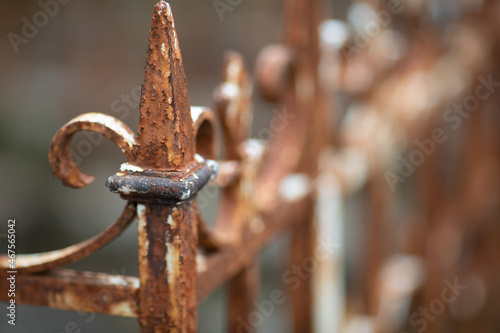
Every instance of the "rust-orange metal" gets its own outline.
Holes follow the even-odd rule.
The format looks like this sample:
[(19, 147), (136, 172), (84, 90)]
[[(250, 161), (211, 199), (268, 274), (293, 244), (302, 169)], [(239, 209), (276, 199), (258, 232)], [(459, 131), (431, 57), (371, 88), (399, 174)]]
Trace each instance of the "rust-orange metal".
[[(87, 130), (103, 134), (121, 149), (127, 160), (107, 182), (107, 188), (127, 200), (126, 208), (119, 219), (100, 235), (79, 244), (58, 251), (18, 257), (17, 302), (139, 318), (141, 332), (197, 332), (197, 303), (220, 285), (229, 281), (229, 310), (228, 327), (232, 333), (238, 330), (238, 318), (247, 318), (259, 293), (257, 257), (261, 249), (279, 234), (291, 229), (295, 230), (292, 261), (301, 260), (312, 248), (312, 215), (313, 199), (311, 191), (295, 201), (282, 199), (278, 190), (280, 179), (297, 171), (314, 177), (317, 156), (325, 135), (311, 130), (323, 118), (316, 73), (318, 49), (317, 39), (308, 40), (317, 28), (316, 7), (304, 1), (292, 0), (288, 6), (289, 14), (285, 42), (282, 65), (272, 78), (262, 69), (258, 80), (265, 95), (273, 95), (272, 89), (279, 89), (281, 96), (275, 96), (277, 101), (283, 101), (293, 115), (291, 123), (270, 145), (249, 138), (252, 118), (252, 82), (241, 55), (236, 52), (228, 52), (224, 61), (222, 81), (214, 93), (215, 114), (208, 108), (190, 106), (179, 43), (170, 6), (161, 0), (154, 8), (140, 107), (139, 125), (137, 135), (119, 120), (103, 114), (91, 113), (78, 116), (62, 127), (53, 139), (49, 157), (54, 176), (67, 186), (79, 188), (87, 185), (95, 179), (79, 169), (70, 154), (70, 142), (75, 132)], [(125, 230), (136, 216), (138, 220), (139, 277), (131, 277), (67, 270), (60, 267), (81, 259), (107, 244)], [(197, 191), (208, 183), (222, 188), (222, 199), (214, 228), (207, 226), (197, 209), (195, 201)], [(297, 333), (312, 328), (310, 286), (305, 286), (293, 294)], [(225, 150), (221, 159), (217, 160), (219, 126), (225, 143)], [(0, 257), (2, 273), (8, 269), (7, 257)], [(307, 111), (305, 106), (317, 104), (316, 114)], [(260, 60), (261, 66), (271, 68), (263, 55)], [(299, 241), (304, 231), (309, 235), (306, 242)], [(294, 75), (283, 73), (293, 69)]]
[[(477, 11), (465, 11), (461, 20), (447, 32), (451, 39), (445, 46), (436, 37), (437, 27), (422, 19), (424, 6), (411, 5), (401, 14), (410, 32), (403, 42), (385, 27), (361, 50), (352, 49), (353, 35), (332, 51), (319, 33), (320, 0), (286, 0), (283, 42), (264, 48), (258, 56), (254, 76), (247, 68), (241, 53), (227, 51), (223, 62), (222, 79), (213, 94), (214, 110), (190, 105), (180, 46), (170, 6), (162, 0), (154, 8), (143, 83), (137, 134), (116, 118), (96, 112), (78, 116), (63, 126), (53, 138), (48, 158), (54, 175), (67, 187), (82, 188), (95, 179), (78, 168), (70, 153), (70, 142), (77, 131), (94, 131), (108, 138), (119, 147), (127, 159), (105, 185), (127, 201), (120, 217), (100, 235), (61, 250), (16, 257), (17, 279), (16, 301), (20, 303), (138, 318), (142, 332), (197, 332), (197, 304), (221, 285), (228, 284), (228, 332), (240, 332), (240, 319), (249, 317), (259, 293), (258, 255), (275, 237), (290, 232), (289, 266), (297, 267), (313, 256), (321, 230), (316, 199), (323, 184), (328, 197), (346, 196), (365, 189), (368, 227), (365, 272), (355, 296), (364, 300), (356, 311), (370, 317), (371, 332), (396, 333), (408, 328), (401, 323), (401, 308), (428, 304), (440, 296), (443, 278), (470, 275), (486, 291), (499, 289), (484, 272), (498, 275), (487, 258), (497, 246), (485, 223), (498, 220), (498, 175), (500, 135), (492, 135), (491, 143), (480, 135), (498, 121), (498, 110), (498, 93), (470, 116), (465, 133), (467, 144), (463, 150), (465, 175), (451, 192), (440, 167), (442, 154), (430, 155), (416, 172), (418, 184), (416, 195), (420, 208), (406, 228), (396, 232), (390, 217), (398, 195), (383, 178), (384, 171), (416, 136), (432, 136), (446, 108), (473, 89), (475, 79), (489, 66), (498, 79), (498, 21), (499, 5), (493, 0), (484, 0)], [(75, 271), (62, 268), (87, 256), (114, 240), (134, 221), (138, 219), (139, 277)], [(316, 280), (309, 274), (290, 294), (294, 332), (331, 332), (328, 319), (317, 317), (318, 292), (325, 285), (313, 286), (313, 281), (328, 283), (342, 259), (339, 253), (335, 259), (319, 263)], [(279, 104), (287, 113), (286, 122), (269, 142), (250, 138), (254, 78), (262, 98)], [(197, 193), (206, 185), (221, 188), (221, 198), (215, 223), (210, 227), (204, 220), (196, 204)], [(334, 136), (329, 129), (335, 121), (329, 118), (328, 92), (341, 92), (356, 103)], [(483, 309), (475, 318), (457, 310), (453, 315), (464, 322), (466, 333), (486, 324), (480, 315), (495, 323), (494, 309), (498, 302), (484, 297)], [(282, 185), (297, 176), (308, 184), (293, 196), (283, 191)], [(427, 252), (434, 246), (434, 253), (471, 253), (470, 257), (448, 263)], [(452, 314), (442, 314), (427, 331), (439, 331), (452, 321)], [(0, 256), (0, 289), (7, 290), (4, 276), (9, 269), (8, 256)], [(386, 256), (399, 252), (404, 259), (387, 263)], [(381, 10), (383, 2), (367, 0), (365, 4)], [(456, 239), (452, 252), (441, 239)], [(322, 77), (323, 71), (336, 74), (335, 79)], [(219, 157), (219, 135), (225, 148)], [(417, 277), (430, 275), (425, 285)], [(340, 315), (345, 322), (349, 319), (343, 311)], [(6, 293), (0, 293), (0, 300), (6, 300)]]

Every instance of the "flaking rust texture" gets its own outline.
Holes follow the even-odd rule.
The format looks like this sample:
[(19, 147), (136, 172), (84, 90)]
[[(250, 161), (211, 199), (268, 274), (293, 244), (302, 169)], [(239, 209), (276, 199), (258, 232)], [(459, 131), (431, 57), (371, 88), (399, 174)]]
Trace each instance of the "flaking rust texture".
[(196, 332), (196, 309), (197, 305), (196, 288), (196, 259), (197, 233), (195, 225), (194, 210), (191, 203), (171, 207), (151, 204), (138, 206), (139, 250), (140, 289), (139, 293), (140, 321), (142, 332), (175, 332), (177, 328), (181, 332)]
[[(293, 314), (289, 332), (340, 332), (338, 324), (359, 316), (345, 312), (341, 281), (344, 243), (322, 249), (332, 253), (324, 261), (313, 249), (319, 250), (316, 240), (332, 235), (342, 240), (342, 196), (363, 189), (367, 192), (368, 240), (366, 245), (368, 278), (356, 294), (366, 294), (363, 317), (369, 316), (370, 332), (401, 332), (400, 304), (431, 305), (442, 293), (442, 282), (452, 272), (476, 282), (452, 308), (461, 310), (442, 313), (433, 328), (430, 322), (427, 331), (442, 333), (448, 320), (452, 330), (465, 323), (461, 332), (496, 331), (498, 323), (493, 297), (483, 298), (498, 286), (484, 275), (492, 266), (491, 253), (486, 251), (498, 238), (482, 237), (483, 234), (493, 234), (485, 222), (496, 222), (493, 210), (498, 207), (497, 172), (499, 166), (500, 136), (491, 141), (481, 134), (489, 131), (486, 125), (498, 120), (494, 111), (500, 100), (499, 94), (469, 116), (465, 132), (463, 158), (466, 163), (464, 183), (448, 198), (447, 170), (437, 168), (445, 150), (437, 151), (416, 171), (420, 184), (417, 193), (423, 213), (410, 218), (426, 224), (407, 223), (397, 249), (413, 254), (404, 276), (415, 281), (403, 293), (393, 290), (394, 278), (401, 269), (387, 271), (383, 259), (396, 248), (385, 247), (392, 197), (380, 175), (411, 138), (435, 131), (438, 115), (457, 98), (472, 92), (474, 79), (498, 57), (499, 36), (488, 35), (496, 30), (487, 25), (496, 0), (484, 0), (483, 13), (474, 11), (463, 17), (465, 26), (452, 26), (450, 45), (436, 44), (432, 22), (416, 17), (424, 12), (408, 7), (412, 40), (387, 37), (387, 26), (364, 49), (345, 55), (346, 48), (332, 45), (321, 27), (318, 40), (318, 15), (321, 3), (318, 0), (286, 0), (284, 43), (266, 47), (257, 58), (256, 81), (264, 98), (280, 104), (286, 116), (271, 119), (269, 141), (249, 139), (252, 118), (252, 76), (247, 72), (242, 56), (235, 51), (227, 52), (222, 71), (222, 83), (214, 91), (215, 113), (208, 108), (190, 106), (179, 45), (170, 7), (163, 1), (154, 8), (140, 107), (140, 122), (137, 138), (125, 124), (108, 115), (89, 113), (74, 118), (55, 133), (49, 155), (53, 173), (64, 185), (76, 188), (87, 186), (95, 177), (82, 172), (71, 157), (70, 142), (76, 131), (97, 131), (115, 143), (127, 157), (119, 172), (109, 178), (106, 186), (129, 202), (118, 220), (98, 236), (61, 250), (17, 257), (16, 303), (138, 318), (141, 332), (197, 332), (197, 304), (217, 288), (227, 283), (227, 328), (229, 332), (254, 332), (259, 330), (244, 321), (252, 317), (259, 302), (258, 254), (280, 234), (291, 233), (289, 268), (305, 268), (306, 262), (317, 257), (317, 267), (288, 294)], [(83, 258), (109, 243), (138, 217), (139, 277), (81, 272), (59, 268)], [(332, 149), (329, 124), (337, 122), (326, 117), (329, 108), (324, 89), (346, 92), (357, 104), (354, 112), (350, 107), (340, 122), (337, 149)], [(196, 205), (211, 204), (207, 197), (195, 196), (209, 182), (223, 190), (214, 227), (205, 223)], [(8, 256), (0, 255), (0, 291), (10, 287)], [(453, 253), (443, 266), (443, 256), (427, 256), (429, 245), (438, 253)], [(218, 163), (217, 134), (223, 134), (224, 152)], [(355, 69), (364, 62), (371, 75), (360, 75)], [(497, 325), (488, 330), (482, 321), (486, 314)], [(409, 48), (393, 58), (396, 43)], [(457, 254), (479, 246), (479, 252), (468, 252), (463, 262)], [(425, 267), (432, 267), (427, 283), (422, 286)], [(472, 265), (465, 265), (477, 254), (483, 257)], [(0, 300), (10, 302), (8, 293), (0, 293)], [(371, 48), (383, 37), (384, 47)], [(495, 77), (500, 76), (498, 64), (493, 67)], [(490, 57), (487, 50), (497, 47)]]
[(225, 56), (222, 74), (222, 82), (217, 88), (214, 94), (214, 103), (217, 112), (222, 121), (222, 128), (225, 140), (225, 158), (232, 160), (241, 160), (240, 146), (249, 137), (252, 124), (252, 83), (247, 72), (242, 55), (234, 51), (228, 51)]
[[(71, 139), (76, 132), (86, 130), (98, 132), (114, 142), (123, 152), (127, 161), (106, 183), (108, 189), (119, 194), (129, 202), (123, 214), (115, 224), (93, 239), (63, 250), (24, 258), (20, 256), (20, 263), (26, 274), (20, 274), (18, 281), (20, 303), (118, 315), (138, 318), (142, 333), (173, 332), (197, 332), (197, 304), (224, 282), (229, 282), (229, 328), (231, 332), (238, 331), (239, 318), (247, 318), (253, 309), (253, 301), (259, 293), (257, 258), (260, 251), (279, 234), (296, 227), (309, 233), (310, 214), (314, 199), (311, 193), (292, 202), (281, 199), (278, 189), (283, 177), (294, 172), (314, 173), (315, 162), (304, 162), (304, 158), (315, 159), (320, 141), (308, 132), (316, 124), (307, 110), (317, 96), (317, 80), (310, 67), (316, 66), (317, 42), (304, 43), (305, 35), (315, 34), (317, 23), (313, 18), (299, 19), (302, 11), (309, 17), (317, 8), (316, 1), (287, 0), (290, 17), (287, 32), (286, 45), (280, 47), (280, 67), (259, 81), (263, 89), (284, 103), (295, 117), (277, 136), (269, 150), (262, 141), (249, 139), (252, 119), (252, 82), (241, 55), (235, 52), (228, 52), (224, 61), (222, 83), (216, 90), (214, 97), (216, 113), (207, 108), (190, 106), (180, 49), (170, 6), (165, 2), (159, 2), (154, 9), (141, 96), (139, 125), (137, 136), (124, 124), (110, 116), (93, 113), (80, 116), (67, 123), (54, 137), (49, 156), (54, 175), (67, 186), (78, 188), (88, 185), (95, 177), (79, 170), (70, 153)], [(110, 276), (106, 274), (60, 270), (60, 266), (80, 259), (108, 243), (128, 226), (136, 214), (138, 219), (139, 277)], [(214, 228), (207, 226), (196, 206), (196, 193), (209, 181), (224, 190)], [(294, 296), (295, 309), (306, 311), (295, 322), (299, 329), (311, 327), (309, 287)], [(218, 122), (224, 139), (224, 160), (217, 164)], [(309, 246), (296, 241), (295, 262), (301, 261)], [(270, 61), (261, 68), (277, 67)], [(316, 55), (310, 64), (308, 54)], [(324, 122), (318, 115), (316, 122)]]
[(142, 95), (140, 105), (140, 116), (137, 140), (138, 147), (137, 156), (137, 162), (139, 166), (168, 171), (180, 168), (194, 159), (194, 140), (193, 125), (190, 113), (190, 106), (184, 70), (172, 13), (169, 5), (163, 1), (155, 6), (154, 10), (145, 70), (145, 79), (142, 89)]
[[(142, 197), (138, 199), (139, 269), (140, 288), (139, 293), (139, 321), (142, 333), (157, 332), (195, 332), (197, 323), (196, 270), (197, 237), (196, 216), (190, 196), (194, 194), (190, 192), (176, 193), (175, 197), (181, 197), (183, 201), (160, 204), (151, 203), (150, 199)], [(144, 169), (156, 172), (164, 172), (164, 176), (174, 182), (193, 177), (201, 162), (195, 159), (195, 138), (185, 76), (178, 42), (170, 6), (164, 2), (159, 2), (154, 9), (140, 108), (140, 116), (137, 140), (137, 159), (134, 163)], [(129, 173), (133, 177), (148, 177), (147, 172), (137, 174)], [(175, 186), (169, 186), (174, 192), (181, 189)], [(154, 198), (154, 193), (149, 193), (150, 198)]]
[[(138, 307), (136, 293), (138, 285), (137, 278), (99, 273), (79, 272), (62, 269), (57, 269), (44, 274), (20, 275), (17, 282), (20, 287), (16, 292), (16, 302), (62, 309), (73, 310), (92, 313), (101, 313), (129, 317), (137, 317)], [(0, 287), (4, 290), (3, 286), (0, 282)]]
[(128, 160), (135, 160), (135, 141), (134, 134), (127, 125), (115, 118), (101, 113), (88, 113), (77, 116), (61, 128), (53, 138), (49, 153), (49, 159), (52, 169), (54, 177), (58, 178), (66, 186), (77, 188), (84, 187), (89, 184), (95, 179), (95, 175), (90, 175), (83, 172), (78, 168), (71, 154), (71, 141), (75, 133), (79, 131), (93, 131), (106, 137), (116, 144), (122, 151)]

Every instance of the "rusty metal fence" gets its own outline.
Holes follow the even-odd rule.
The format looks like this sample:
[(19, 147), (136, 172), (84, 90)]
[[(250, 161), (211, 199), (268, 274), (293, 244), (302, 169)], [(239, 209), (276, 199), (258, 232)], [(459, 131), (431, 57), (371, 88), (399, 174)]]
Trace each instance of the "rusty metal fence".
[[(67, 187), (82, 188), (95, 179), (78, 168), (71, 155), (70, 143), (75, 133), (86, 130), (100, 133), (118, 146), (128, 160), (105, 182), (108, 189), (127, 201), (120, 217), (101, 234), (65, 249), (32, 255), (17, 255), (14, 267), (8, 256), (0, 256), (1, 290), (8, 290), (6, 275), (17, 272), (17, 303), (137, 318), (142, 332), (197, 332), (197, 304), (221, 285), (228, 283), (227, 328), (229, 332), (252, 332), (255, 328), (241, 323), (241, 318), (250, 318), (259, 292), (258, 253), (276, 237), (288, 232), (292, 234), (288, 259), (290, 267), (306, 267), (306, 279), (290, 292), (294, 332), (336, 332), (349, 318), (341, 293), (342, 253), (336, 253), (307, 271), (308, 260), (316, 257), (318, 236), (332, 231), (336, 212), (333, 206), (342, 204), (343, 198), (363, 190), (367, 198), (369, 228), (366, 253), (366, 269), (362, 284), (364, 307), (353, 311), (367, 314), (372, 332), (395, 332), (408, 326), (399, 319), (411, 317), (410, 309), (432, 302), (442, 290), (442, 281), (470, 270), (488, 270), (480, 260), (477, 267), (465, 269), (461, 260), (428, 256), (425, 237), (431, 234), (438, 253), (450, 252), (439, 246), (456, 235), (455, 251), (460, 251), (467, 235), (482, 229), (469, 221), (497, 219), (498, 196), (493, 183), (478, 177), (478, 173), (487, 172), (489, 179), (498, 180), (499, 140), (483, 143), (477, 134), (487, 121), (498, 124), (498, 117), (492, 113), (443, 113), (453, 125), (470, 116), (466, 137), (469, 143), (464, 149), (465, 171), (456, 195), (451, 195), (444, 175), (449, 169), (439, 169), (446, 152), (438, 146), (445, 141), (446, 133), (439, 127), (444, 108), (482, 83), (481, 94), (493, 93), (496, 83), (484, 72), (488, 68), (498, 75), (496, 53), (498, 36), (491, 8), (498, 8), (494, 1), (485, 1), (478, 9), (465, 10), (445, 45), (436, 39), (436, 26), (423, 27), (422, 9), (413, 3), (405, 16), (409, 29), (405, 43), (387, 25), (360, 47), (358, 34), (342, 39), (346, 29), (334, 20), (320, 24), (320, 1), (286, 0), (283, 42), (261, 50), (253, 76), (264, 99), (283, 105), (287, 111), (287, 124), (268, 142), (251, 138), (253, 81), (241, 54), (229, 51), (224, 58), (222, 81), (213, 94), (214, 109), (191, 106), (180, 48), (171, 8), (163, 0), (154, 7), (141, 96), (137, 134), (116, 118), (100, 113), (83, 114), (66, 123), (53, 137), (49, 155), (53, 173)], [(136, 217), (138, 222), (139, 277), (75, 271), (61, 267), (80, 260), (108, 244), (125, 231)], [(400, 194), (394, 189), (415, 172), (419, 182), (416, 196), (422, 208), (406, 228), (402, 243), (395, 246), (388, 217)], [(205, 222), (197, 206), (196, 195), (205, 186), (215, 186), (223, 191), (214, 227)], [(347, 113), (349, 121), (342, 125), (329, 111), (333, 108), (332, 93), (340, 91), (354, 101)], [(398, 172), (387, 171), (397, 153), (408, 149), (410, 140), (425, 135), (420, 151), (411, 151)], [(462, 332), (469, 332), (474, 325), (495, 326), (496, 321), (483, 304), (482, 317), (467, 321)], [(430, 331), (447, 331), (457, 319), (448, 314), (427, 322)], [(399, 14), (397, 7), (385, 10), (375, 1), (372, 6), (393, 15)], [(488, 204), (475, 200), (474, 195), (493, 198)], [(402, 253), (397, 259), (385, 260), (392, 253)], [(270, 297), (281, 299), (284, 294), (278, 290)], [(423, 275), (431, 276), (430, 282), (423, 285)], [(339, 293), (334, 296), (329, 285), (335, 285)], [(0, 299), (7, 302), (7, 294), (2, 292)], [(495, 97), (488, 104), (497, 106)], [(494, 288), (494, 281), (483, 288)]]
[[(72, 158), (69, 143), (77, 131), (94, 131), (110, 139), (122, 150), (127, 160), (107, 182), (108, 189), (119, 194), (128, 202), (117, 221), (96, 237), (64, 249), (42, 254), (17, 256), (15, 269), (18, 275), (16, 299), (18, 303), (30, 304), (138, 318), (142, 332), (196, 332), (198, 302), (223, 283), (229, 282), (229, 329), (236, 332), (238, 316), (247, 317), (256, 296), (258, 282), (257, 253), (275, 236), (287, 229), (296, 229), (292, 250), (292, 261), (301, 261), (313, 247), (312, 194), (307, 192), (298, 200), (286, 202), (279, 195), (279, 182), (284, 176), (299, 171), (314, 179), (318, 152), (327, 141), (324, 114), (323, 103), (317, 80), (318, 52), (317, 30), (316, 7), (300, 0), (289, 4), (286, 45), (276, 58), (265, 57), (261, 64), (263, 90), (284, 100), (294, 119), (270, 147), (249, 138), (252, 114), (252, 83), (241, 56), (235, 52), (227, 53), (224, 64), (223, 81), (214, 95), (215, 111), (190, 105), (180, 48), (170, 6), (164, 2), (158, 3), (154, 9), (141, 98), (139, 127), (136, 134), (122, 122), (106, 114), (90, 113), (78, 116), (61, 128), (52, 141), (49, 157), (54, 175), (66, 186), (81, 188), (93, 181), (94, 177), (81, 171)], [(68, 270), (60, 267), (81, 259), (109, 243), (126, 229), (137, 215), (138, 222), (139, 252), (139, 277), (115, 276)], [(196, 193), (209, 182), (224, 189), (216, 226), (212, 229), (206, 225), (196, 207)], [(305, 286), (296, 293), (296, 310), (303, 309), (311, 300), (309, 287)], [(309, 312), (298, 311), (303, 316), (296, 316), (297, 325), (307, 332), (311, 324)], [(216, 161), (219, 132), (224, 136), (224, 160)], [(9, 270), (8, 256), (3, 256), (1, 265), (4, 273)], [(299, 82), (306, 87), (297, 90), (292, 82)], [(110, 294), (113, 301), (108, 302), (100, 296)], [(316, 108), (315, 113), (307, 112), (306, 106)]]

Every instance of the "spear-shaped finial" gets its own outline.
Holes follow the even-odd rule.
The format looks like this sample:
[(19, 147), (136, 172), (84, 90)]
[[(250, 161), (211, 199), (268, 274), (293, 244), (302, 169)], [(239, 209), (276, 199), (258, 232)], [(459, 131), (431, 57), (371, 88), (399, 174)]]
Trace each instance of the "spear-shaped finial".
[(194, 160), (194, 141), (193, 126), (190, 111), (190, 105), (180, 49), (170, 5), (162, 0), (155, 5), (154, 9), (145, 69), (145, 78), (141, 94), (139, 128), (137, 139), (138, 150), (136, 164), (144, 168), (166, 171), (173, 170), (178, 171)]

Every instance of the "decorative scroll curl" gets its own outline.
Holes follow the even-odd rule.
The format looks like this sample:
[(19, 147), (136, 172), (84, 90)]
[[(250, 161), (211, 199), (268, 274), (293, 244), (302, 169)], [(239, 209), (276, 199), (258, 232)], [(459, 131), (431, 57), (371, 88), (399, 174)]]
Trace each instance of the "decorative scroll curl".
[[(248, 155), (246, 143), (250, 134), (252, 118), (252, 83), (246, 70), (243, 58), (239, 53), (232, 51), (226, 53), (222, 74), (222, 82), (216, 89), (214, 95), (215, 108), (220, 121), (224, 138), (224, 160), (219, 161), (219, 172), (212, 184), (223, 188), (222, 198), (215, 226), (211, 229), (205, 222), (202, 216), (198, 213), (198, 230), (200, 245), (207, 250), (216, 251), (223, 247), (235, 244), (241, 239), (244, 229), (253, 218), (252, 214), (253, 200), (251, 196), (254, 180), (252, 175), (245, 171), (249, 169), (256, 171), (258, 167), (255, 163), (255, 159)], [(207, 134), (207, 129), (200, 128), (201, 121), (193, 116), (197, 141), (197, 153), (203, 156), (203, 150), (207, 150), (206, 145), (213, 143), (212, 148), (216, 149), (215, 143), (212, 136)], [(213, 116), (206, 114), (206, 119), (213, 123)], [(204, 146), (199, 144), (205, 142)]]
[[(135, 157), (135, 141), (134, 134), (124, 123), (113, 117), (99, 113), (88, 113), (76, 117), (62, 127), (53, 138), (49, 154), (49, 159), (54, 176), (62, 181), (65, 186), (80, 188), (90, 184), (96, 176), (84, 173), (77, 166), (71, 154), (71, 141), (75, 133), (79, 131), (93, 131), (103, 135), (112, 141), (122, 150), (128, 161), (133, 161)], [(135, 203), (129, 202), (119, 218), (109, 227), (97, 236), (66, 248), (59, 250), (36, 254), (18, 255), (16, 259), (16, 268), (19, 273), (37, 273), (47, 271), (79, 260), (98, 250), (121, 234), (130, 224), (136, 215)], [(9, 270), (8, 256), (2, 255), (0, 259), (0, 269)]]
[(101, 134), (115, 143), (122, 151), (129, 162), (135, 160), (135, 136), (128, 126), (119, 120), (111, 116), (99, 113), (87, 113), (76, 117), (66, 124), (57, 132), (52, 141), (49, 154), (49, 159), (54, 176), (62, 181), (65, 186), (76, 188), (84, 187), (89, 184), (95, 179), (95, 175), (86, 174), (78, 168), (71, 154), (71, 148), (70, 143), (75, 133), (81, 131), (93, 131)]

